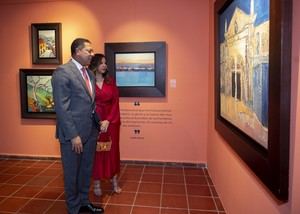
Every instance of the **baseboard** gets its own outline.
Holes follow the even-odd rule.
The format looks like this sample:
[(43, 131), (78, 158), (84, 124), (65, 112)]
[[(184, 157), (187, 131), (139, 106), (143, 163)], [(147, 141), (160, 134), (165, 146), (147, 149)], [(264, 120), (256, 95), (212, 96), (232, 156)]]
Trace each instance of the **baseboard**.
[(21, 159), (26, 160), (58, 160), (62, 159), (60, 157), (50, 156), (34, 156), (20, 155), (16, 155), (4, 154), (0, 154), (0, 159), (15, 159), (17, 160)]
[[(121, 160), (121, 164), (140, 165), (158, 166), (173, 167), (179, 167), (198, 168), (207, 168), (207, 164), (203, 163), (197, 163), (177, 162), (171, 162), (155, 161), (151, 161), (131, 160)], [(10, 159), (21, 160), (19, 159), (26, 160), (55, 160), (60, 161), (61, 159), (60, 157), (48, 156), (34, 156), (18, 155), (0, 154), (0, 160), (6, 159)]]
[(132, 160), (121, 160), (121, 163), (125, 164), (138, 165), (142, 165), (157, 166), (174, 167), (181, 167), (198, 168), (207, 168), (207, 165), (204, 163), (196, 163), (178, 162), (172, 162), (154, 161), (150, 161)]

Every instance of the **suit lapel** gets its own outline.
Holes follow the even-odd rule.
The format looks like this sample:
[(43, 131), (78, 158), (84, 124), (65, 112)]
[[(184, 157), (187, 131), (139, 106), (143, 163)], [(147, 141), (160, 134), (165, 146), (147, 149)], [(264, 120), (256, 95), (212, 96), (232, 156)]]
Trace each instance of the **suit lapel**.
[(96, 83), (95, 82), (95, 78), (93, 72), (88, 69), (87, 69), (90, 79), (92, 87), (92, 98), (93, 102), (95, 98), (95, 94), (96, 92), (95, 87)]

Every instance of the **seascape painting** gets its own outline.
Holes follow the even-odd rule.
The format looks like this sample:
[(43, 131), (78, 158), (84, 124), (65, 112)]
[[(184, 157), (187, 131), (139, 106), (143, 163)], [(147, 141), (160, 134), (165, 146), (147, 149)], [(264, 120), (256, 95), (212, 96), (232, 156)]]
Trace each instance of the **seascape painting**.
[(151, 87), (155, 86), (155, 53), (149, 53), (115, 53), (115, 62), (116, 80), (117, 86), (122, 87), (135, 87), (140, 86), (147, 87), (147, 86)]
[(234, 0), (219, 17), (220, 28), (219, 32), (220, 70), (220, 115), (225, 119), (238, 128), (265, 148), (268, 148), (268, 103), (269, 74), (269, 57), (270, 13), (270, 0)]

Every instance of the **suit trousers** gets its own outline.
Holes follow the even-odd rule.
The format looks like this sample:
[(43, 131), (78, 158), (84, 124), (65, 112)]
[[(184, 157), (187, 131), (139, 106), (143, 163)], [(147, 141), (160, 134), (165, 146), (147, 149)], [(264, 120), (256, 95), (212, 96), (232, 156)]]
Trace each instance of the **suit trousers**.
[(72, 150), (72, 144), (70, 141), (60, 142), (61, 156), (64, 174), (64, 185), (66, 201), (67, 206), (69, 214), (78, 214), (80, 207), (89, 204), (89, 194), (90, 180), (92, 171), (97, 139), (98, 133), (95, 128), (86, 142), (83, 142), (83, 152), (79, 154), (73, 151)]

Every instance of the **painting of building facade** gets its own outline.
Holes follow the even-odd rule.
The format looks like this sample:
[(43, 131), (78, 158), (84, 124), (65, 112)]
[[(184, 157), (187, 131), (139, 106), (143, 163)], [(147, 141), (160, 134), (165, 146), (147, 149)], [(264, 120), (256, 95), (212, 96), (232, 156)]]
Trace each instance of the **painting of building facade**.
[(269, 12), (270, 5), (269, 0), (234, 0), (228, 8), (222, 14), (219, 18), (220, 27), (219, 31), (220, 65), (220, 115), (228, 121), (248, 135), (265, 148), (268, 148), (268, 92), (269, 84), (268, 80), (269, 74)]
[(39, 50), (39, 58), (55, 58), (56, 56), (55, 37), (55, 30), (39, 30), (38, 32)]

